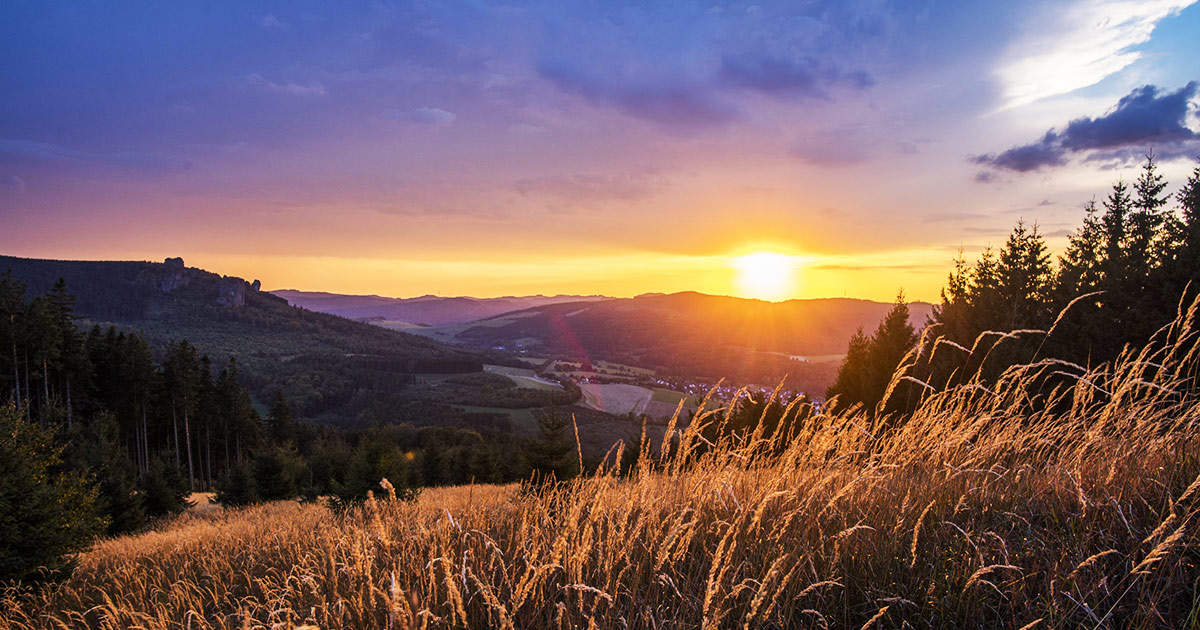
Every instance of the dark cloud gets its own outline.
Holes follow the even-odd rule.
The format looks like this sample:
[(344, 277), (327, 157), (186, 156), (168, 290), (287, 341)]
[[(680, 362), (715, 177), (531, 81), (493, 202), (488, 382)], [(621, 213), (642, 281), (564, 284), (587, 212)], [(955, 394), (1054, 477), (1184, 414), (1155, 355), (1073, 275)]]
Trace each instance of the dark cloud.
[(1186, 126), (1192, 107), (1191, 103), (1200, 91), (1200, 83), (1193, 81), (1175, 92), (1163, 93), (1157, 86), (1147, 85), (1136, 89), (1121, 99), (1111, 111), (1097, 118), (1082, 117), (1070, 122), (1062, 132), (1052, 128), (1037, 142), (1012, 148), (1001, 153), (973, 156), (971, 162), (995, 168), (1019, 172), (1035, 171), (1045, 167), (1062, 166), (1074, 154), (1088, 153), (1088, 161), (1110, 162), (1136, 159), (1151, 149), (1162, 159), (1181, 157), (1196, 149), (1200, 135)]
[(539, 66), (540, 75), (564, 91), (580, 95), (594, 105), (613, 107), (629, 115), (671, 126), (692, 127), (726, 124), (740, 117), (740, 112), (731, 104), (722, 99), (704, 84), (665, 80), (630, 81), (605, 77), (563, 64), (545, 63)]
[(610, 174), (569, 174), (523, 179), (516, 182), (513, 187), (523, 195), (551, 197), (564, 201), (584, 202), (609, 201), (638, 201), (654, 196), (666, 185), (666, 181), (655, 169), (645, 168)]
[(773, 57), (728, 56), (723, 59), (717, 76), (720, 82), (727, 85), (750, 89), (774, 96), (820, 98), (828, 98), (828, 87), (842, 85), (861, 90), (875, 85), (875, 79), (865, 71), (845, 72), (814, 57), (806, 57), (796, 62)]
[(973, 178), (976, 183), (986, 184), (989, 183), (994, 183), (1000, 179), (998, 175), (994, 172), (985, 170), (977, 173)]

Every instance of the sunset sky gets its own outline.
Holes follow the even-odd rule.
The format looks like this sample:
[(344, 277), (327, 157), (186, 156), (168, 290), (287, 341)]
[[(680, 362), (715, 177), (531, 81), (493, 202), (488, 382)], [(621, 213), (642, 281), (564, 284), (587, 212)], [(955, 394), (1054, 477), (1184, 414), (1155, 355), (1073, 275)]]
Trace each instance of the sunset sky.
[(284, 288), (387, 295), (635, 294), (686, 290), (770, 298), (846, 296), (890, 300), (901, 287), (913, 299), (934, 300), (960, 246), (970, 260), (988, 244), (999, 245), (1018, 218), (1038, 223), (1056, 251), (1082, 218), (1081, 205), (1120, 178), (1134, 179), (1141, 156), (1153, 148), (1174, 191), (1200, 157), (1200, 8), (1190, 1), (976, 2), (453, 2), (149, 2), (127, 3), (10, 0), (0, 5), (0, 254), (67, 259), (185, 259), (187, 264)]

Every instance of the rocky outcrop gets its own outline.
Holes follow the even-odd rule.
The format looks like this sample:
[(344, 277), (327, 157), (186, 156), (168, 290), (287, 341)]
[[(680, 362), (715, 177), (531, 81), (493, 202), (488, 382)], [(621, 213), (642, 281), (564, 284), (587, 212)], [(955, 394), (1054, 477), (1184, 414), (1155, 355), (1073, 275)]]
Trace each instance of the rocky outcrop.
[(261, 284), (259, 280), (255, 278), (250, 286), (251, 291), (255, 292), (259, 292), (261, 289)]
[(248, 285), (245, 281), (239, 278), (229, 277), (224, 277), (219, 280), (216, 285), (217, 293), (216, 303), (221, 306), (232, 307), (240, 307), (245, 305), (245, 292)]
[(166, 258), (163, 264), (163, 271), (162, 275), (159, 279), (158, 286), (161, 291), (165, 293), (187, 285), (189, 282), (184, 261), (181, 257)]

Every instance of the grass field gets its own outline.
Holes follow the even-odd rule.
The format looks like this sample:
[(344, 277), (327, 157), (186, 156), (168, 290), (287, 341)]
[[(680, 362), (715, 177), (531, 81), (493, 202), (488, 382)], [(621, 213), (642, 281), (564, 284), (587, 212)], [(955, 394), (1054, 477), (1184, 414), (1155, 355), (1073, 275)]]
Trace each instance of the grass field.
[(533, 413), (534, 409), (512, 409), (497, 407), (486, 407), (467, 405), (457, 405), (451, 405), (456, 408), (471, 412), (498, 414), (509, 415), (516, 426), (527, 433), (534, 434), (538, 432), (539, 428)]
[(538, 377), (532, 369), (515, 368), (503, 366), (489, 365), (484, 366), (485, 371), (491, 372), (504, 375), (511, 379), (520, 387), (549, 391), (560, 391), (564, 388), (559, 384), (555, 382), (546, 380)]
[(662, 454), (643, 453), (630, 477), (608, 470), (540, 492), (478, 486), (426, 491), (414, 504), (384, 499), (341, 512), (294, 502), (186, 515), (155, 532), (101, 542), (83, 556), (69, 581), (36, 594), (8, 592), (0, 604), (0, 628), (37, 628), (553, 628), (717, 629), (722, 628), (1196, 628), (1200, 614), (1200, 402), (1180, 394), (1200, 368), (1195, 333), (1184, 327), (1159, 351), (1125, 355), (1114, 365), (1078, 371), (1070, 386), (1040, 392), (1039, 375), (1067, 367), (1047, 362), (1015, 369), (994, 385), (975, 383), (933, 394), (903, 424), (818, 412), (788, 442), (727, 438), (708, 445), (698, 428), (721, 417), (716, 409), (683, 430)]

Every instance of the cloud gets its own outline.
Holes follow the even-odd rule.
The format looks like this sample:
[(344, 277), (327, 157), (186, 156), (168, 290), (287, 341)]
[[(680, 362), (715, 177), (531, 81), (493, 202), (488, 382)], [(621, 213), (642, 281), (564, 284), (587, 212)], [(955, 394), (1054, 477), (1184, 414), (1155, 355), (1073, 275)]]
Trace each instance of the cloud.
[(307, 85), (303, 85), (291, 82), (285, 83), (278, 83), (266, 80), (263, 76), (257, 73), (253, 73), (247, 76), (247, 80), (254, 85), (262, 86), (271, 91), (299, 96), (325, 96), (325, 87), (320, 83), (316, 82), (312, 82)]
[(288, 25), (279, 20), (273, 13), (267, 13), (267, 14), (253, 18), (254, 22), (263, 28), (272, 29), (272, 28), (277, 29), (286, 30)]
[(994, 172), (985, 170), (977, 173), (972, 179), (977, 183), (984, 184), (993, 183), (999, 180), (999, 176)]
[(140, 171), (157, 173), (182, 171), (191, 169), (193, 164), (189, 161), (165, 158), (152, 154), (134, 151), (93, 152), (47, 143), (16, 139), (0, 139), (0, 158), (8, 157), (53, 162), (100, 164)]
[(806, 57), (794, 61), (766, 56), (728, 56), (723, 58), (717, 76), (718, 80), (727, 85), (750, 89), (769, 95), (784, 97), (829, 98), (828, 88), (838, 85), (845, 85), (862, 91), (876, 84), (873, 76), (862, 70), (847, 72), (813, 57)]
[(457, 118), (455, 113), (438, 108), (423, 107), (408, 111), (393, 109), (384, 112), (384, 116), (390, 119), (432, 126), (442, 127), (451, 125)]
[(1149, 41), (1157, 24), (1192, 4), (1195, 0), (1081, 0), (1068, 5), (1052, 4), (1031, 18), (1023, 31), (1027, 34), (1011, 46), (1005, 59), (995, 71), (1003, 92), (1002, 109), (1009, 109), (1093, 85), (1122, 70), (1141, 58), (1142, 53), (1132, 48)]
[(788, 103), (830, 100), (838, 90), (864, 91), (876, 83), (866, 65), (875, 59), (860, 52), (886, 38), (892, 18), (889, 9), (878, 3), (817, 2), (798, 4), (793, 3), (762, 6), (729, 6), (710, 11), (710, 3), (594, 3), (576, 15), (550, 20), (536, 67), (537, 75), (560, 90), (584, 97), (590, 104), (671, 127), (721, 126), (747, 117), (761, 97)]
[(564, 91), (579, 95), (593, 105), (612, 107), (628, 115), (671, 126), (688, 127), (722, 125), (741, 117), (740, 110), (716, 94), (705, 83), (682, 80), (633, 80), (605, 77), (562, 64), (542, 64), (538, 69), (541, 76)]
[(646, 199), (655, 195), (666, 185), (665, 179), (659, 175), (656, 169), (644, 168), (609, 174), (569, 174), (523, 179), (516, 182), (513, 187), (523, 195), (530, 196), (552, 197), (560, 200), (581, 202), (636, 201)]
[(26, 192), (26, 184), (24, 180), (17, 176), (12, 174), (7, 174), (0, 178), (0, 190), (3, 190), (18, 193), (22, 193)]
[(1082, 117), (1069, 122), (1064, 130), (1050, 129), (1039, 141), (1014, 147), (998, 154), (977, 155), (970, 158), (973, 163), (1010, 171), (1027, 172), (1066, 164), (1074, 154), (1089, 153), (1088, 160), (1123, 160), (1143, 154), (1152, 149), (1164, 159), (1182, 156), (1197, 147), (1200, 134), (1186, 126), (1193, 106), (1192, 101), (1200, 91), (1200, 83), (1193, 81), (1175, 92), (1163, 93), (1157, 86), (1147, 85), (1136, 89), (1121, 99), (1111, 111), (1097, 118)]

